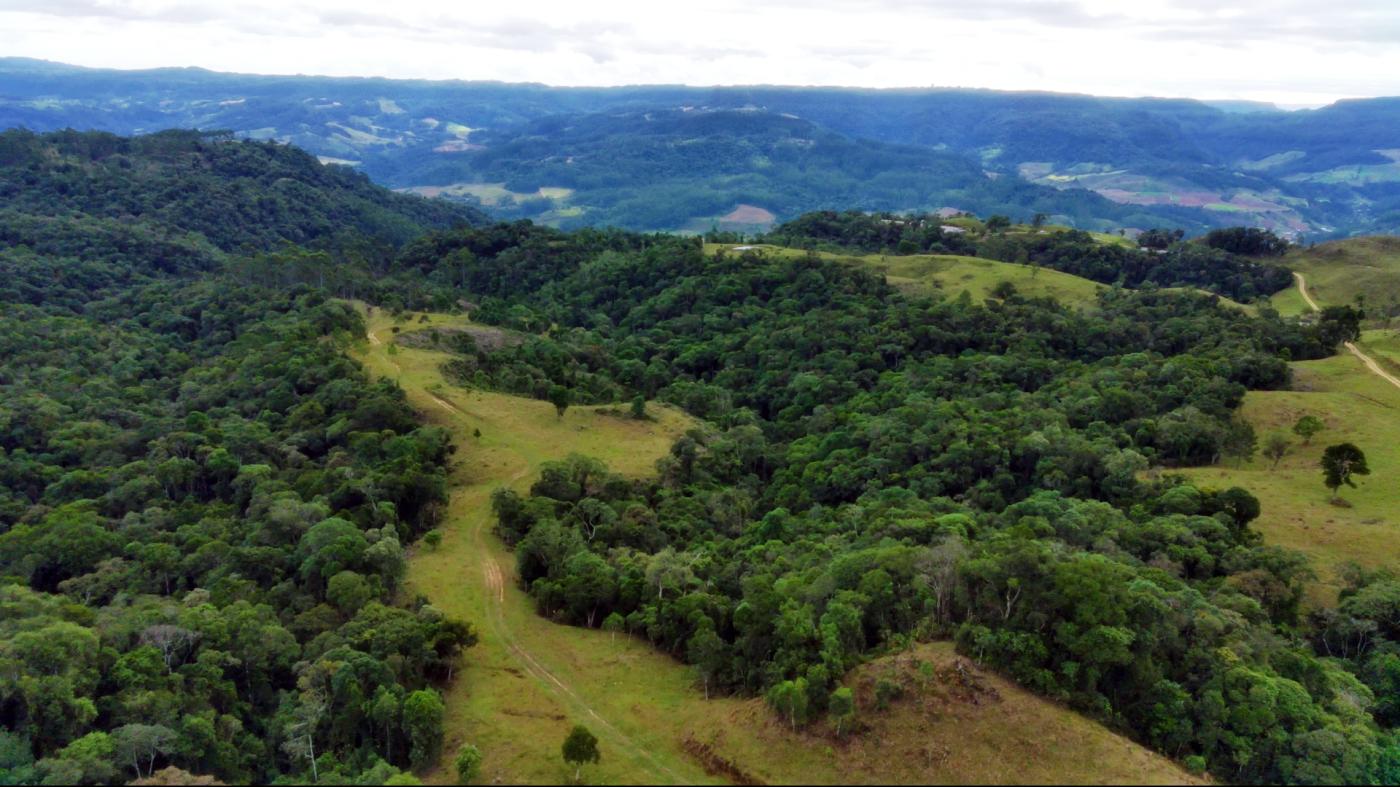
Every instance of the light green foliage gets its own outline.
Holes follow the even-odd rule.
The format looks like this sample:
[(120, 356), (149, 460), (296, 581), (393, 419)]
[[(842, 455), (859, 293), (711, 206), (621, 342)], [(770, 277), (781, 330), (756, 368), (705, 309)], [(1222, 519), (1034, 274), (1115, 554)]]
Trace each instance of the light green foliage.
[(1305, 414), (1299, 418), (1292, 428), (1294, 433), (1303, 438), (1304, 445), (1308, 445), (1312, 437), (1324, 430), (1325, 426), (1322, 420), (1311, 414)]
[(482, 754), (476, 746), (469, 744), (463, 744), (459, 749), (454, 761), (455, 770), (460, 784), (470, 784), (477, 778), (480, 773), (482, 762)]
[(855, 713), (855, 705), (852, 691), (849, 687), (843, 686), (833, 691), (828, 701), (828, 712), (836, 722), (836, 732), (839, 737), (842, 733), (843, 726), (849, 724)]
[(436, 759), (441, 742), (444, 706), (437, 692), (432, 690), (419, 690), (410, 693), (404, 701), (402, 711), (404, 729), (411, 743), (410, 761), (417, 767), (421, 767)]

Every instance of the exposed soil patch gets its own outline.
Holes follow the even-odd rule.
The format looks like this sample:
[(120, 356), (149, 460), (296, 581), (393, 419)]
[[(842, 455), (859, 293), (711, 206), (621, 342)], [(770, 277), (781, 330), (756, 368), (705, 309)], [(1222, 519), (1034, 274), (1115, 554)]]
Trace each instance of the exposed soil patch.
[(454, 338), (463, 335), (469, 336), (477, 348), (487, 352), (491, 352), (507, 347), (517, 346), (525, 341), (525, 335), (503, 329), (487, 326), (465, 326), (450, 328), (436, 328), (399, 334), (395, 339), (396, 343), (409, 348), (426, 349), (459, 350), (462, 343)]
[(740, 768), (731, 761), (722, 756), (710, 745), (700, 741), (692, 736), (687, 736), (682, 743), (683, 749), (700, 763), (709, 775), (722, 777), (736, 785), (763, 785), (767, 783)]
[(770, 224), (776, 220), (776, 216), (772, 212), (760, 207), (746, 204), (741, 204), (732, 211), (720, 219), (720, 222), (738, 224)]

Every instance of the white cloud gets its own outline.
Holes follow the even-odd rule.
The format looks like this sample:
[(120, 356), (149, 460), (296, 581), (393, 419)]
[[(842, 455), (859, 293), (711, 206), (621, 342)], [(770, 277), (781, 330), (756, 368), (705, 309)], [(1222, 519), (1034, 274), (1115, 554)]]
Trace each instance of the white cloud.
[(1335, 0), (1324, 8), (1311, 1), (1223, 2), (1216, 0), (1144, 0), (1130, 4), (1105, 0), (788, 0), (768, 3), (706, 0), (678, 4), (616, 0), (517, 0), (511, 3), (345, 0), (0, 0), (0, 52), (87, 65), (128, 68), (191, 64), (226, 71), (529, 81), (563, 85), (664, 84), (826, 84), (886, 87), (931, 85), (1053, 90), (1118, 95), (1178, 95), (1316, 104), (1347, 96), (1400, 94), (1400, 7), (1390, 0)]

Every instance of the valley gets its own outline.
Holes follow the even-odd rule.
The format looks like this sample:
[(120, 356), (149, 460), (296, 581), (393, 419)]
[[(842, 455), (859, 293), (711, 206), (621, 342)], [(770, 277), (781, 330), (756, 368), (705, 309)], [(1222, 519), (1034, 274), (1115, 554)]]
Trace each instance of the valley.
[[(166, 128), (227, 129), (247, 138), (297, 145), (394, 188), (442, 193), (510, 219), (529, 218), (565, 228), (614, 225), (636, 230), (704, 232), (712, 225), (752, 233), (812, 210), (853, 207), (869, 210), (916, 211), (951, 207), (983, 215), (1004, 213), (1020, 219), (1039, 212), (1082, 229), (1111, 231), (1175, 226), (1198, 233), (1213, 227), (1254, 224), (1306, 239), (1400, 231), (1400, 184), (1395, 163), (1397, 106), (1386, 99), (1343, 101), (1321, 109), (1287, 112), (1261, 104), (1249, 112), (1194, 100), (950, 89), (872, 91), (771, 86), (564, 88), (520, 84), (249, 75), (174, 69), (121, 72), (8, 57), (0, 60), (0, 127), (100, 129), (129, 135)], [(1351, 131), (1343, 141), (1331, 132), (1342, 124)]]

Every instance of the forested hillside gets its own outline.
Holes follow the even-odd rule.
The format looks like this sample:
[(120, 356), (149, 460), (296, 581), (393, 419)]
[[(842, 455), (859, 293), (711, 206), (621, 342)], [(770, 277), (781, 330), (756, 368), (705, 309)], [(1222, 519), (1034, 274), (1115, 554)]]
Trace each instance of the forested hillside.
[[(1307, 560), (1265, 543), (1248, 527), (1264, 504), (1242, 489), (1195, 488), (1169, 476), (1143, 478), (1147, 468), (1206, 463), (1253, 452), (1254, 433), (1232, 414), (1246, 389), (1287, 386), (1286, 359), (1331, 354), (1336, 328), (1252, 317), (1188, 293), (1112, 291), (1088, 314), (1013, 296), (985, 302), (906, 299), (866, 272), (833, 262), (748, 256), (707, 257), (687, 241), (675, 240), (552, 270), (549, 283), (527, 294), (484, 280), (481, 315), (518, 328), (557, 323), (550, 337), (502, 353), (465, 349), (452, 364), (466, 371), (523, 362), (556, 387), (573, 386), (589, 401), (607, 395), (596, 380), (680, 404), (708, 423), (677, 443), (657, 482), (637, 489), (583, 456), (549, 468), (527, 497), (504, 491), (494, 499), (502, 538), (515, 545), (519, 570), (544, 614), (575, 624), (629, 630), (693, 664), (709, 689), (761, 693), (794, 725), (813, 722), (834, 702), (841, 675), (867, 655), (915, 637), (955, 637), (962, 651), (1226, 780), (1300, 782), (1393, 779), (1397, 751), (1387, 710), (1389, 657), (1336, 650), (1338, 632), (1379, 623), (1375, 607), (1352, 603), (1322, 625), (1300, 614)], [(480, 247), (486, 235), (470, 232), (439, 238), (439, 249)], [(490, 377), (463, 375), (464, 383), (491, 385)]]
[[(1181, 283), (1247, 298), (1272, 292), (1280, 273), (1212, 248), (1145, 253), (1075, 232), (988, 233), (955, 241), (914, 227), (892, 243), (959, 244), (1117, 284), (1080, 309), (998, 288), (987, 298), (903, 294), (868, 269), (815, 255), (705, 254), (699, 239), (590, 229), (568, 232), (523, 222), (476, 227), (471, 213), (386, 192), (286, 147), (179, 133), (127, 141), (101, 134), (1, 135), (7, 204), (0, 273), (0, 597), (0, 781), (117, 784), (168, 766), (230, 782), (403, 782), (439, 761), (444, 711), (440, 690), (477, 638), (474, 628), (401, 591), (406, 545), (440, 523), (452, 453), (477, 447), (420, 424), (394, 381), (370, 379), (344, 350), (366, 330), (351, 295), (403, 330), (382, 340), (430, 345), (455, 384), (548, 399), (561, 419), (574, 404), (614, 404), (608, 417), (646, 419), (652, 399), (682, 407), (699, 421), (645, 479), (621, 475), (588, 456), (547, 464), (527, 495), (504, 489), (491, 498), (498, 530), (541, 614), (564, 623), (630, 633), (694, 667), (697, 692), (766, 697), (781, 724), (860, 735), (843, 677), (861, 662), (920, 640), (953, 640), (961, 654), (1225, 782), (1392, 783), (1400, 779), (1396, 700), (1400, 585), (1389, 570), (1356, 573), (1336, 609), (1304, 610), (1308, 560), (1264, 541), (1250, 525), (1269, 504), (1244, 489), (1190, 485), (1171, 471), (1254, 454), (1257, 435), (1235, 413), (1247, 390), (1288, 388), (1291, 360), (1327, 357), (1358, 330), (1359, 311), (1337, 307), (1308, 322), (1227, 306), (1210, 294), (1163, 289)], [(784, 228), (795, 241), (881, 251), (892, 217), (816, 216)], [(469, 311), (478, 331), (411, 329), (410, 311)], [(885, 680), (873, 712), (921, 686)]]
[(394, 384), (368, 379), (340, 348), (364, 331), (357, 312), (316, 289), (282, 280), (274, 288), (234, 281), (220, 272), (228, 250), (352, 237), (392, 250), (394, 239), (469, 217), (452, 208), (386, 194), (357, 176), (328, 172), (300, 151), (179, 133), (129, 141), (98, 134), (3, 135), (4, 218), (0, 304), (0, 572), (0, 662), (0, 777), (7, 783), (118, 784), (169, 766), (231, 782), (261, 782), (318, 771), (321, 780), (375, 784), (437, 755), (442, 707), (433, 686), (449, 677), (461, 650), (476, 641), (472, 628), (419, 603), (392, 603), (404, 566), (404, 545), (435, 524), (445, 494), (444, 469), (453, 448), (442, 430), (421, 428)]

